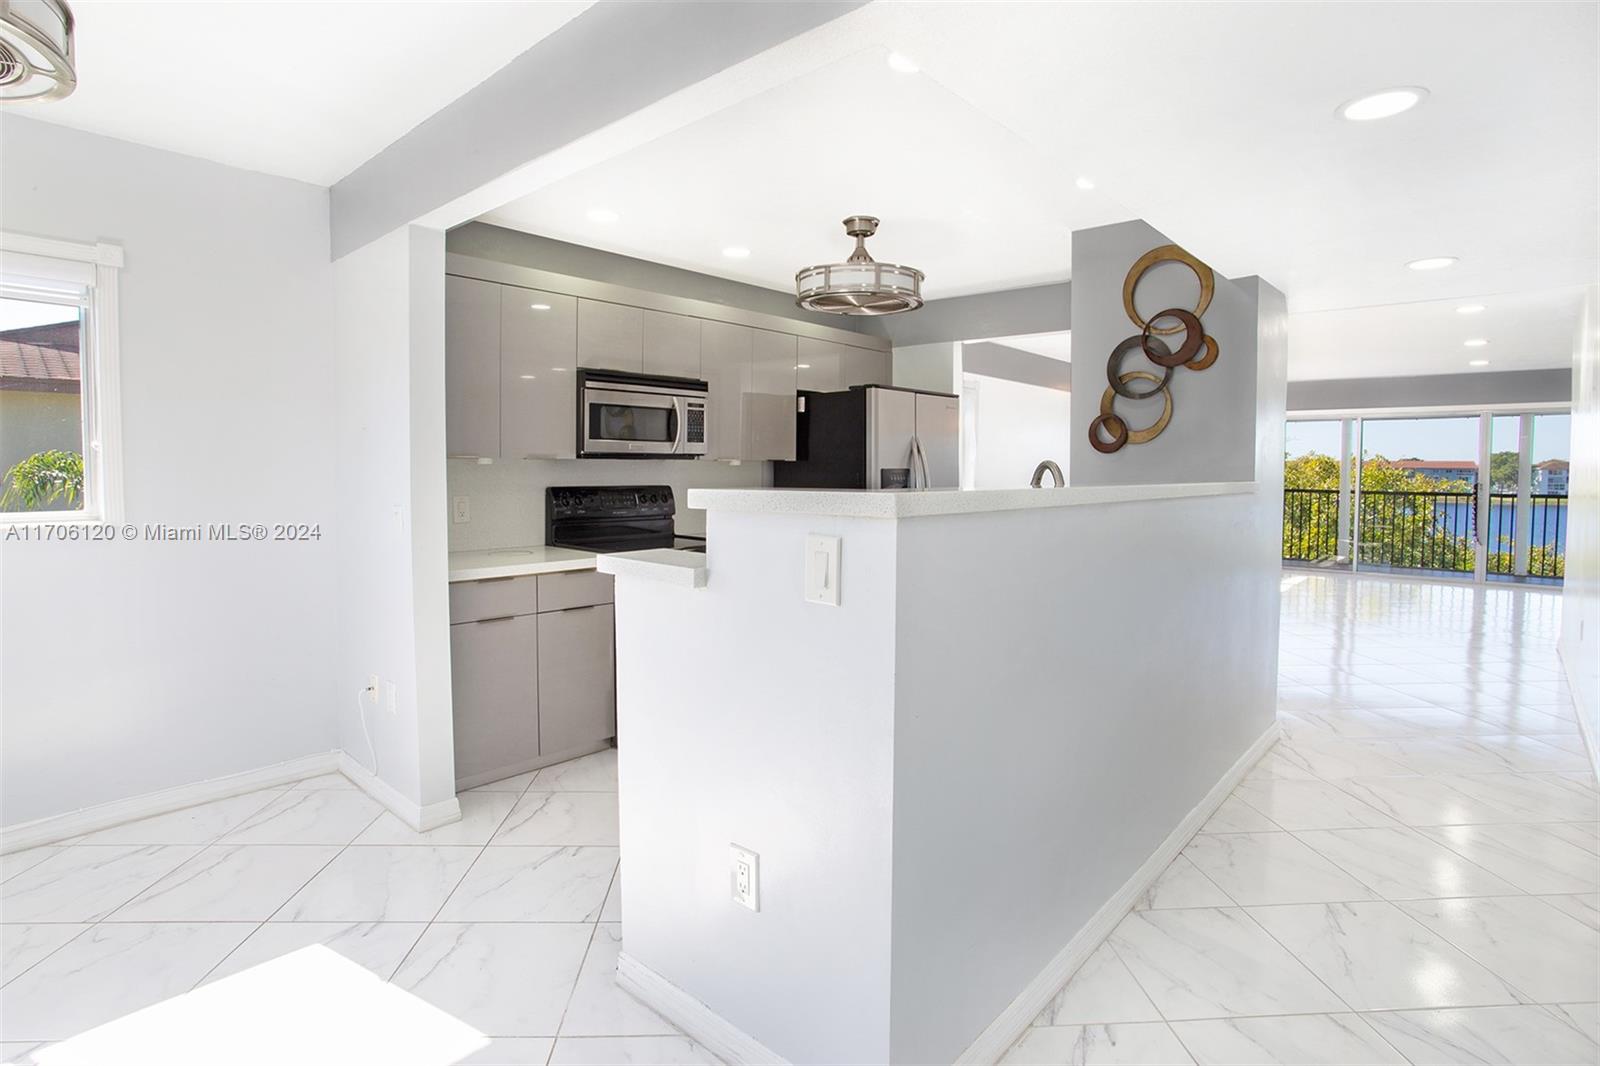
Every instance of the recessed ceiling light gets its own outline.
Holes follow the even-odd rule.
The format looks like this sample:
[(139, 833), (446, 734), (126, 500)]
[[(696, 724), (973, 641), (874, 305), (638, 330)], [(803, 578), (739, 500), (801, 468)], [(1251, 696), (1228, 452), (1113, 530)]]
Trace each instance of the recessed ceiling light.
[(1377, 92), (1347, 102), (1338, 108), (1338, 113), (1344, 118), (1351, 121), (1369, 121), (1392, 117), (1414, 108), (1428, 95), (1427, 90), (1419, 87), (1398, 87)]
[(1481, 338), (1474, 338), (1464, 341), (1464, 346), (1472, 348), (1485, 347), (1488, 343), (1487, 339)]
[(596, 208), (588, 211), (587, 216), (589, 220), (597, 223), (608, 224), (617, 222), (620, 216), (613, 210), (601, 208)]
[(1468, 366), (1480, 367), (1489, 365), (1489, 360), (1484, 359), (1469, 360)]
[(1456, 257), (1450, 256), (1424, 258), (1412, 261), (1406, 265), (1411, 269), (1417, 271), (1426, 271), (1442, 269), (1452, 266), (1458, 261)]
[(1075, 181), (1075, 185), (1079, 190), (1090, 191), (1095, 188), (1095, 183), (1089, 178), (1085, 176), (1079, 176)]
[(730, 246), (722, 249), (722, 254), (726, 257), (736, 259), (741, 259), (748, 258), (750, 254), (750, 249), (742, 246)]
[(887, 63), (891, 70), (903, 74), (911, 74), (919, 72), (920, 66), (910, 57), (900, 52), (896, 51), (890, 53), (887, 58)]
[(1458, 314), (1468, 315), (1475, 314), (1482, 312), (1486, 309), (1485, 305), (1479, 304), (1461, 305), (1455, 309)]
[(523, 380), (535, 380), (537, 376), (530, 374), (523, 374), (518, 376)]
[(803, 364), (796, 364), (796, 369), (811, 369), (811, 364)]
[(537, 311), (547, 311), (551, 309), (551, 305), (542, 303), (535, 303), (530, 305), (530, 309)]

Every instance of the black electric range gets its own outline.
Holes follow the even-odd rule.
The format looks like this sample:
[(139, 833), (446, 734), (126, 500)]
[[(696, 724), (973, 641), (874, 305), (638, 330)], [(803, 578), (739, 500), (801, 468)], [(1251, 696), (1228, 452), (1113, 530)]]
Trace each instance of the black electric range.
[(705, 552), (705, 538), (677, 534), (674, 527), (675, 501), (671, 487), (658, 486), (561, 486), (546, 488), (546, 545), (603, 553), (662, 548)]

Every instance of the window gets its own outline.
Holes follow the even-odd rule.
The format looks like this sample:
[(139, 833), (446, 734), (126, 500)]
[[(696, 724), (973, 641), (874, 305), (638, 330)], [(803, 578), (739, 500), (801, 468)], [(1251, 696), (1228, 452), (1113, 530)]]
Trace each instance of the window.
[(117, 387), (116, 286), (121, 250), (111, 245), (80, 245), (0, 233), (0, 523), (121, 520)]

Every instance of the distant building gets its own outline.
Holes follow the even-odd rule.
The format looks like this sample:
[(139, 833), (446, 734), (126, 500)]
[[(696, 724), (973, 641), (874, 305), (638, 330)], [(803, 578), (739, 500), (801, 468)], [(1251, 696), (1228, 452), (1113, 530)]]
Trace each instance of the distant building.
[(1442, 481), (1451, 482), (1463, 482), (1472, 486), (1476, 486), (1478, 475), (1477, 463), (1459, 460), (1424, 460), (1412, 458), (1411, 459), (1387, 460), (1386, 465)]
[(80, 407), (81, 374), (79, 350), (79, 323), (73, 321), (0, 331), (0, 476), (21, 460), (44, 450), (59, 450), (80, 453), (83, 447)]
[(1533, 465), (1533, 490), (1534, 494), (1567, 495), (1570, 463), (1566, 460), (1552, 459)]

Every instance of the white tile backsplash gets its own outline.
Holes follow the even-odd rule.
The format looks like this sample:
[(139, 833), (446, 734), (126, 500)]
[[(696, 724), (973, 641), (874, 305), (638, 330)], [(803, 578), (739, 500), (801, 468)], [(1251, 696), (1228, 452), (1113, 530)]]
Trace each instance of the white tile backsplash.
[(471, 522), (449, 524), (449, 550), (462, 551), (543, 544), (545, 489), (552, 485), (667, 484), (673, 489), (677, 502), (676, 529), (681, 534), (704, 535), (705, 512), (688, 509), (686, 498), (689, 488), (746, 488), (768, 486), (772, 483), (771, 463), (755, 461), (738, 464), (707, 460), (505, 460), (482, 465), (472, 460), (449, 459), (447, 504), (460, 494), (470, 497)]

